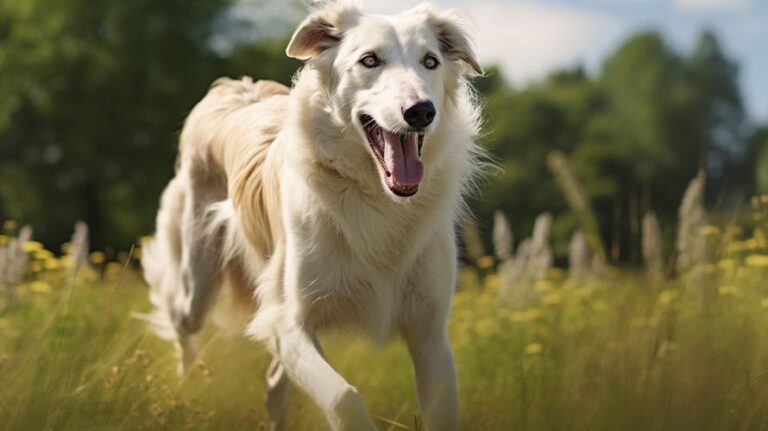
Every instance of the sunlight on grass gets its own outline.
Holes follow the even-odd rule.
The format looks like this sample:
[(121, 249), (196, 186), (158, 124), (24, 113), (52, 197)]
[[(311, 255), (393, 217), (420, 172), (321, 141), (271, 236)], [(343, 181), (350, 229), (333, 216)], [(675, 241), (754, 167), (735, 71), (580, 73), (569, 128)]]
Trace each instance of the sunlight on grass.
[[(556, 269), (534, 287), (538, 295), (526, 303), (510, 307), (497, 300), (501, 282), (488, 261), (480, 273), (463, 268), (449, 324), (459, 372), (462, 428), (471, 430), (546, 429), (762, 429), (768, 421), (768, 274), (765, 245), (758, 232), (751, 238), (724, 243), (715, 263), (705, 263), (675, 280), (653, 281), (641, 272), (609, 270), (599, 278), (577, 282)], [(152, 336), (144, 324), (128, 317), (132, 311), (147, 311), (146, 287), (131, 265), (108, 262), (103, 255), (90, 253), (91, 266), (75, 274), (68, 272), (66, 258), (57, 258), (36, 244), (27, 244), (30, 271), (14, 297), (0, 297), (0, 429), (94, 429), (238, 429), (265, 426), (263, 373), (270, 359), (262, 347), (245, 339), (223, 337), (210, 327), (202, 338), (200, 359), (185, 378), (177, 379), (171, 345)], [(401, 342), (380, 349), (346, 334), (336, 334), (322, 338), (330, 360), (361, 392), (381, 430), (415, 429), (418, 409), (410, 361)], [(303, 394), (293, 390), (289, 408), (288, 429), (327, 429), (321, 413)], [(725, 233), (709, 228), (702, 235), (719, 238)], [(44, 264), (54, 258), (59, 264)]]

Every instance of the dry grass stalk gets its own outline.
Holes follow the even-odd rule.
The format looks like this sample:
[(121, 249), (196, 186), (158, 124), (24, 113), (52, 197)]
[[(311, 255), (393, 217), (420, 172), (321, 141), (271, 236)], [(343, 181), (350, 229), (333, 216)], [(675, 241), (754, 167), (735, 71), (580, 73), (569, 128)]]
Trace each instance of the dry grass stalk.
[(679, 222), (676, 246), (678, 255), (677, 268), (679, 272), (684, 272), (705, 261), (707, 253), (707, 247), (706, 238), (700, 235), (701, 228), (706, 225), (706, 213), (704, 207), (704, 199), (705, 177), (702, 170), (698, 175), (691, 181), (684, 195), (679, 211)]
[(499, 268), (499, 275), (501, 283), (500, 295), (503, 300), (516, 307), (524, 307), (529, 305), (530, 301), (539, 296), (534, 287), (537, 282), (544, 279), (553, 262), (553, 253), (549, 245), (552, 217), (548, 212), (538, 216), (535, 222), (532, 237), (524, 240), (520, 243), (514, 256), (502, 262)]
[(554, 175), (556, 181), (563, 193), (571, 209), (576, 216), (584, 232), (585, 238), (593, 254), (599, 257), (596, 259), (602, 264), (605, 260), (606, 256), (601, 237), (597, 220), (585, 190), (573, 171), (564, 153), (560, 151), (551, 151), (547, 157), (547, 165)]
[(72, 262), (71, 270), (73, 273), (78, 271), (83, 265), (87, 265), (88, 261), (89, 247), (89, 232), (87, 224), (79, 220), (75, 225), (75, 229), (71, 239), (71, 247), (68, 254), (71, 256)]
[(23, 248), (23, 244), (31, 240), (33, 231), (31, 227), (27, 225), (20, 229), (18, 236), (9, 238), (8, 242), (5, 247), (0, 247), (0, 282), (10, 294), (15, 293), (15, 289), (22, 281), (25, 271), (28, 259), (28, 255)]
[(577, 230), (572, 237), (569, 246), (569, 276), (576, 279), (582, 279), (589, 275), (591, 262), (591, 258), (589, 248), (584, 234), (581, 230)]
[(475, 222), (470, 217), (466, 217), (461, 220), (459, 227), (464, 243), (465, 251), (467, 258), (470, 262), (476, 263), (479, 259), (485, 255), (485, 252), (482, 240), (481, 234)]
[(664, 265), (662, 241), (662, 237), (661, 232), (657, 218), (653, 211), (649, 211), (643, 216), (642, 227), (642, 253), (647, 272), (650, 278), (654, 280), (659, 280), (663, 277)]
[(530, 268), (531, 274), (536, 280), (544, 279), (548, 270), (552, 267), (553, 261), (553, 253), (549, 244), (552, 222), (552, 216), (548, 213), (540, 214), (536, 219), (531, 244)]
[(493, 238), (494, 250), (498, 260), (502, 262), (511, 258), (513, 251), (513, 234), (509, 223), (502, 211), (498, 210), (494, 212)]

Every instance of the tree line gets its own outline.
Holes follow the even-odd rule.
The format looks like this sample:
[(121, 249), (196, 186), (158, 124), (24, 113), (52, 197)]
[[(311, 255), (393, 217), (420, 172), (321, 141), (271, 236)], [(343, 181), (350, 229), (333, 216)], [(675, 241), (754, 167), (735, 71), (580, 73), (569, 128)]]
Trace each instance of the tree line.
[[(160, 192), (173, 173), (177, 136), (185, 116), (216, 77), (249, 75), (288, 83), (300, 63), (283, 56), (286, 40), (241, 37), (254, 30), (231, 13), (233, 0), (166, 0), (15, 0), (0, 9), (0, 217), (34, 225), (37, 238), (51, 245), (66, 241), (76, 220), (84, 220), (90, 226), (93, 246), (126, 249), (141, 235), (151, 233)], [(484, 102), (485, 126), (482, 141), (502, 169), (483, 179), (482, 192), (473, 202), (480, 226), (489, 232), (494, 209), (502, 209), (509, 217), (513, 232), (530, 233), (534, 217), (543, 210), (555, 213), (552, 231), (556, 246), (561, 252), (577, 223), (546, 165), (547, 154), (558, 149), (566, 155), (592, 203), (608, 251), (615, 260), (630, 261), (638, 258), (640, 221), (645, 210), (654, 209), (663, 225), (670, 226), (685, 187), (700, 169), (706, 171), (711, 203), (723, 209), (734, 208), (751, 193), (768, 191), (768, 128), (750, 124), (741, 96), (735, 62), (726, 55), (713, 33), (703, 32), (692, 52), (678, 53), (653, 31), (632, 36), (606, 59), (597, 73), (589, 74), (579, 67), (557, 71), (538, 83), (520, 89), (509, 85), (497, 67), (474, 83)]]

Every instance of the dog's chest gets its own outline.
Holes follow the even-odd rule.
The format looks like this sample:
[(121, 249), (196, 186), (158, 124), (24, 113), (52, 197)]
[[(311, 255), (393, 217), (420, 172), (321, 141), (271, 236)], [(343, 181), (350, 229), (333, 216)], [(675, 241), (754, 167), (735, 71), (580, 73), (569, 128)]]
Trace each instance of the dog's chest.
[(408, 276), (419, 237), (414, 235), (390, 236), (382, 226), (346, 226), (346, 229), (330, 219), (316, 218), (308, 229), (302, 230), (308, 235), (302, 242), (306, 247), (302, 253), (300, 269), (302, 282), (297, 286), (303, 306), (318, 327), (351, 327), (362, 330), (376, 340), (385, 341), (397, 325), (402, 304), (405, 299), (404, 293), (409, 283)]

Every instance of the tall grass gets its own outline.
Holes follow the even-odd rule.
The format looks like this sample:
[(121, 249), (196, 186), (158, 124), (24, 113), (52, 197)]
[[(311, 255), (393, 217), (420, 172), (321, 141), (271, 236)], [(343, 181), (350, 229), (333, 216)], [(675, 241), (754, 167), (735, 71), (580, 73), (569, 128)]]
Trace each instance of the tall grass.
[[(471, 430), (768, 430), (768, 242), (766, 238), (768, 200), (755, 200), (755, 229), (704, 227), (697, 232), (708, 245), (707, 258), (673, 280), (644, 272), (606, 268), (594, 276), (569, 277), (563, 269), (550, 269), (530, 287), (536, 292), (511, 306), (498, 298), (505, 287), (489, 256), (481, 257), (483, 272), (463, 268), (449, 325), (459, 373), (462, 429)], [(73, 273), (71, 257), (58, 258), (31, 241), (23, 246), (31, 259), (26, 277), (14, 294), (0, 295), (0, 429), (21, 430), (261, 429), (266, 426), (263, 374), (270, 359), (260, 345), (241, 338), (227, 338), (210, 327), (202, 336), (200, 359), (184, 378), (176, 378), (172, 346), (152, 336), (145, 326), (128, 315), (149, 309), (145, 285), (130, 264), (108, 263), (100, 252), (90, 253), (90, 266)], [(349, 334), (328, 334), (321, 339), (332, 364), (359, 389), (382, 430), (415, 429), (418, 410), (410, 361), (401, 342), (378, 348)], [(321, 413), (304, 395), (293, 391), (286, 425), (292, 430), (327, 429)]]
[[(768, 421), (768, 275), (763, 262), (752, 258), (749, 264), (728, 260), (709, 268), (715, 294), (705, 303), (679, 280), (655, 286), (642, 274), (609, 272), (600, 279), (577, 284), (556, 269), (535, 286), (541, 299), (515, 311), (497, 301), (498, 276), (488, 275), (482, 287), (472, 271), (464, 269), (450, 325), (461, 385), (461, 418), (464, 430), (634, 429), (711, 430), (765, 428)], [(5, 299), (0, 327), (0, 428), (12, 430), (153, 429), (256, 429), (265, 422), (262, 374), (269, 360), (261, 346), (245, 340), (224, 338), (211, 329), (205, 334), (199, 363), (182, 380), (176, 379), (171, 346), (152, 336), (140, 322), (128, 318), (130, 312), (148, 308), (144, 286), (133, 272), (127, 270), (100, 280), (94, 276), (73, 283), (45, 273), (21, 287), (17, 299)], [(408, 356), (399, 343), (380, 349), (345, 335), (326, 336), (323, 340), (332, 363), (360, 390), (382, 429), (412, 428), (417, 408)], [(287, 429), (325, 429), (321, 414), (304, 396), (293, 391)]]

